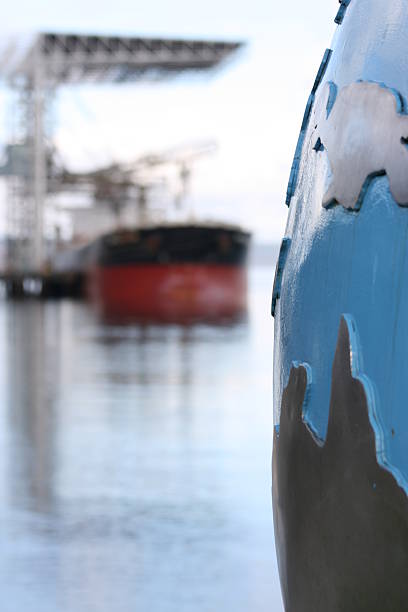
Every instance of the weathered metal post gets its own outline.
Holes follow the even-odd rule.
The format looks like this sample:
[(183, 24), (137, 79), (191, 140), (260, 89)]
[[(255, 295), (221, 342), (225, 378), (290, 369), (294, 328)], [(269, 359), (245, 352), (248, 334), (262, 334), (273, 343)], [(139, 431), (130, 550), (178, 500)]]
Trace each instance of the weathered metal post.
[(289, 207), (288, 222), (275, 277), (273, 308), (275, 318), (273, 498), (276, 544), (286, 612), (388, 612), (408, 609), (408, 375), (408, 81), (406, 45), (408, 33), (408, 4), (403, 0), (342, 0), (335, 22), (339, 25), (331, 48), (326, 51), (307, 104), (290, 177), (286, 203)]

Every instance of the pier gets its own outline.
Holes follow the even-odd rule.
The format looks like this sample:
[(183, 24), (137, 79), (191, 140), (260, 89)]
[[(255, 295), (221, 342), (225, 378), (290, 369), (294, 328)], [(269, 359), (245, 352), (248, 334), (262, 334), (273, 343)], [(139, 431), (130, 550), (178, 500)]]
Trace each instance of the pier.
[(47, 299), (71, 298), (75, 299), (84, 298), (84, 279), (83, 274), (76, 272), (56, 272), (54, 271), (44, 272), (33, 270), (24, 270), (20, 272), (16, 271), (4, 272), (0, 273), (0, 282), (3, 288), (3, 294), (6, 298), (13, 299), (23, 299), (28, 298)]

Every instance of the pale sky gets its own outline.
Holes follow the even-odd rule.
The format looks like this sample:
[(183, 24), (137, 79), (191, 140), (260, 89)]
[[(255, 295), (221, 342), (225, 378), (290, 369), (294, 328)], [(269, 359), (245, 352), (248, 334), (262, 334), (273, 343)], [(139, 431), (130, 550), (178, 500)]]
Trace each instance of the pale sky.
[[(54, 135), (65, 160), (77, 169), (112, 160), (130, 160), (147, 151), (161, 150), (192, 141), (214, 139), (219, 143), (219, 152), (214, 156), (195, 164), (192, 185), (192, 196), (197, 216), (235, 221), (253, 230), (257, 241), (278, 241), (282, 237), (287, 213), (284, 201), (288, 177), (304, 108), (325, 48), (329, 46), (335, 28), (333, 20), (338, 8), (338, 0), (286, 0), (207, 0), (201, 3), (184, 0), (117, 0), (113, 2), (106, 0), (19, 0), (2, 7), (2, 36), (12, 33), (42, 30), (76, 31), (94, 33), (199, 37), (247, 41), (246, 49), (220, 72), (209, 78), (190, 78), (164, 84), (140, 84), (129, 86), (64, 89), (59, 91), (54, 108)], [(7, 141), (7, 114), (3, 94), (0, 98), (0, 146)]]

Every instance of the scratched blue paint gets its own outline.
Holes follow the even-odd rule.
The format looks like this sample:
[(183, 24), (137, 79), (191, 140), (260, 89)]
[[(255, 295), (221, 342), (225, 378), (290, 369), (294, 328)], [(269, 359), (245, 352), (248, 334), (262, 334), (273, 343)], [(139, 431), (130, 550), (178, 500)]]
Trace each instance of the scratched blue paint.
[(327, 120), (329, 117), (332, 109), (336, 100), (337, 94), (337, 88), (336, 84), (330, 81), (328, 84), (330, 89), (329, 96), (327, 104), (326, 114)]
[(338, 25), (342, 24), (344, 18), (348, 7), (351, 1), (352, 0), (339, 0), (340, 2), (340, 6), (337, 14), (335, 18), (335, 23), (339, 24)]
[(332, 53), (331, 49), (326, 49), (316, 77), (313, 85), (312, 90), (307, 102), (303, 118), (299, 136), (291, 169), (285, 202), (287, 206), (289, 206), (296, 189), (298, 179), (300, 159), (302, 154), (303, 144), (311, 113), (312, 108), (315, 98), (315, 94), (323, 78), (329, 62)]
[[(408, 210), (397, 205), (391, 194), (387, 176), (374, 177), (368, 185), (359, 211), (349, 211), (340, 206), (324, 209), (321, 201), (330, 180), (330, 168), (323, 153), (315, 154), (309, 128), (303, 134), (302, 152), (299, 160), (297, 185), (292, 198), (285, 235), (291, 242), (283, 274), (279, 300), (276, 306), (274, 392), (275, 420), (278, 424), (282, 391), (288, 380), (291, 364), (296, 360), (310, 364), (313, 374), (307, 413), (307, 418), (319, 438), (325, 440), (330, 399), (331, 372), (340, 318), (345, 313), (350, 313), (358, 329), (364, 363), (359, 366), (372, 383), (371, 390), (375, 403), (381, 463), (393, 472), (400, 484), (407, 489), (408, 471)], [(346, 19), (336, 33), (333, 44), (333, 54), (321, 83), (334, 82), (339, 89), (358, 80), (381, 82), (408, 97), (408, 56), (406, 49), (408, 26), (408, 3), (404, 0), (354, 0), (348, 7)]]
[(287, 384), (291, 362), (296, 358), (309, 363), (313, 369), (314, 379), (308, 410), (310, 427), (321, 440), (326, 436), (330, 395), (331, 371), (341, 314), (351, 312), (359, 328), (365, 363), (365, 372), (374, 383), (378, 397), (378, 410), (384, 426), (384, 451), (390, 464), (408, 476), (407, 444), (408, 418), (406, 402), (408, 397), (407, 355), (408, 339), (408, 211), (395, 203), (390, 193), (387, 178), (381, 177), (374, 180), (369, 187), (363, 205), (358, 213), (346, 211), (341, 207), (323, 211), (319, 222), (305, 238), (306, 244), (298, 240), (299, 223), (293, 227), (292, 245), (288, 255), (278, 308), (280, 332), (276, 338), (282, 355), (283, 375), (282, 383)]
[(283, 238), (280, 249), (279, 255), (276, 266), (274, 283), (273, 287), (272, 298), (272, 302), (271, 313), (274, 318), (276, 310), (277, 302), (280, 297), (281, 286), (283, 273), (285, 264), (290, 246), (290, 239), (286, 238)]
[(299, 165), (301, 157), (304, 139), (310, 116), (311, 111), (315, 98), (314, 94), (310, 94), (303, 117), (301, 129), (296, 147), (291, 169), (285, 203), (289, 206), (296, 189), (299, 170)]
[(332, 54), (332, 49), (326, 49), (324, 53), (323, 58), (318, 70), (312, 89), (311, 94), (315, 94), (318, 88), (321, 83), (325, 73)]

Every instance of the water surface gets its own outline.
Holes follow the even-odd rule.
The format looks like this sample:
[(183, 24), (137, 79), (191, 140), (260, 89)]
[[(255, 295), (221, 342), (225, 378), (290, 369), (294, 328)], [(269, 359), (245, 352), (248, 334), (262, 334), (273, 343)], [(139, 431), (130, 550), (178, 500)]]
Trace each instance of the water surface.
[(275, 560), (270, 492), (270, 467), (272, 432), (272, 356), (273, 326), (269, 311), (273, 272), (270, 267), (251, 270), (249, 320), (231, 327), (119, 326), (101, 324), (85, 304), (70, 302), (0, 303), (0, 445), (0, 587), (2, 612), (219, 612), (280, 612), (282, 608)]

